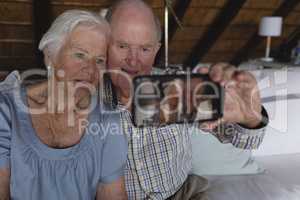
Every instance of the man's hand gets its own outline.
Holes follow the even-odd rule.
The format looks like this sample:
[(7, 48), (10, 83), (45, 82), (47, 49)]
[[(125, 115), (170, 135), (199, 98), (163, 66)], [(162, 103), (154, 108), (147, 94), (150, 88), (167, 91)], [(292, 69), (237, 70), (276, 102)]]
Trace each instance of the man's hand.
[(223, 118), (215, 122), (209, 122), (205, 124), (201, 127), (208, 127), (208, 129), (213, 129), (221, 123), (238, 123), (248, 128), (253, 128), (257, 127), (260, 123), (262, 119), (261, 110), (261, 101), (259, 91), (256, 80), (253, 75), (248, 72), (244, 71), (239, 71), (233, 66), (226, 63), (220, 63), (212, 66), (210, 69), (205, 67), (199, 69), (198, 72), (204, 74), (209, 74), (210, 78), (214, 81), (220, 83), (225, 89), (224, 112)]

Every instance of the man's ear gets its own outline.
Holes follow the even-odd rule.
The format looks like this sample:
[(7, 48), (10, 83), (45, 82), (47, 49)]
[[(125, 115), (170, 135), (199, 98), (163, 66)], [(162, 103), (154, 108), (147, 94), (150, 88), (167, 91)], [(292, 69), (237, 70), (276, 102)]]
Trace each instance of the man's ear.
[(158, 42), (155, 48), (155, 53), (156, 55), (161, 47), (161, 43), (159, 42)]

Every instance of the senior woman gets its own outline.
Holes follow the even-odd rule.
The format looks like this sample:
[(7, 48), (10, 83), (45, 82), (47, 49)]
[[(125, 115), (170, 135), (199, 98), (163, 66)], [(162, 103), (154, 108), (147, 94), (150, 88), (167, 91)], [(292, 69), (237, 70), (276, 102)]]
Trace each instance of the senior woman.
[(126, 195), (123, 176), (123, 167), (126, 161), (127, 144), (120, 127), (119, 114), (115, 112), (107, 112), (110, 108), (100, 105), (98, 89), (100, 71), (105, 67), (107, 50), (110, 32), (109, 26), (105, 20), (96, 14), (87, 11), (71, 10), (64, 13), (57, 18), (40, 42), (39, 48), (43, 51), (50, 78), (44, 82), (28, 86), (22, 84), (14, 88), (2, 88), (0, 95), (0, 199), (44, 200), (63, 199), (127, 199)]

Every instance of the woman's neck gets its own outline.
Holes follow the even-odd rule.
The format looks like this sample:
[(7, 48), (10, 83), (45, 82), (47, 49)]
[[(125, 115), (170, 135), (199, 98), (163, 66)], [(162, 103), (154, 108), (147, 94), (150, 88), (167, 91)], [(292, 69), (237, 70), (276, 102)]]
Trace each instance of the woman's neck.
[(67, 112), (72, 110), (85, 109), (89, 107), (91, 95), (83, 91), (79, 91), (75, 93), (75, 90), (72, 94), (72, 89), (65, 87), (70, 84), (58, 84), (55, 82), (52, 83), (48, 81), (35, 85), (28, 87), (28, 98), (32, 101), (38, 106), (42, 107), (46, 106), (48, 112), (55, 114), (59, 114)]

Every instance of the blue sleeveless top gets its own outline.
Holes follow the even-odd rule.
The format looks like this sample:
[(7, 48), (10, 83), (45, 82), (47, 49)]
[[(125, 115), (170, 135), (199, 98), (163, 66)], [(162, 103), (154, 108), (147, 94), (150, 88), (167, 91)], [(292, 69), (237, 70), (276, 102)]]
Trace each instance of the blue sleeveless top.
[[(123, 168), (126, 162), (127, 150), (127, 142), (123, 134), (120, 121), (119, 113), (115, 112), (102, 112), (98, 102), (88, 117), (89, 120), (84, 133), (79, 143), (71, 147), (63, 149), (56, 149), (48, 146), (41, 142), (36, 133), (32, 125), (31, 117), (28, 112), (26, 97), (26, 89), (23, 87), (18, 87), (12, 90), (8, 89), (0, 90), (0, 168), (9, 167), (11, 171), (10, 185), (11, 199), (34, 200), (52, 200), (56, 199), (60, 200), (73, 199), (71, 200), (94, 199), (96, 195), (96, 190), (100, 183), (105, 184), (112, 182), (123, 176)], [(93, 97), (93, 99), (97, 101), (98, 97)]]

